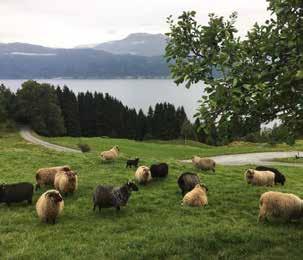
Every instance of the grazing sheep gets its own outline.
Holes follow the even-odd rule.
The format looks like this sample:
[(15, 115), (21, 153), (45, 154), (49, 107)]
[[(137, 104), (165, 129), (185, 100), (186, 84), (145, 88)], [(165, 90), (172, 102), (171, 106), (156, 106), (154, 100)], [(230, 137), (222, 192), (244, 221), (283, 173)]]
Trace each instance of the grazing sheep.
[(185, 172), (180, 175), (178, 179), (178, 184), (182, 192), (182, 196), (183, 196), (188, 192), (192, 190), (196, 185), (200, 183), (200, 180), (197, 174), (188, 172)]
[(135, 180), (140, 184), (144, 184), (144, 185), (151, 181), (152, 179), (150, 169), (146, 166), (141, 166), (139, 167), (138, 167), (135, 173)]
[(132, 166), (138, 167), (139, 158), (135, 158), (134, 160), (127, 160), (126, 167), (127, 169), (128, 167), (132, 168)]
[(69, 171), (65, 172), (60, 172), (56, 174), (54, 182), (54, 186), (61, 194), (65, 194), (66, 195), (69, 193), (73, 194), (77, 189), (78, 183), (77, 173), (72, 171)]
[(248, 169), (245, 173), (245, 178), (248, 184), (250, 184), (260, 186), (273, 186), (275, 182), (274, 181), (275, 175), (273, 172), (269, 171), (259, 171), (252, 169)]
[(204, 206), (208, 204), (207, 196), (208, 188), (203, 184), (197, 184), (193, 189), (184, 196), (182, 204), (184, 205), (196, 207), (200, 207)]
[(33, 184), (25, 182), (21, 182), (23, 183), (7, 184), (1, 184), (0, 187), (0, 203), (6, 203), (9, 207), (10, 203), (12, 203), (27, 201), (29, 205), (30, 204), (32, 203), (33, 192), (34, 188)]
[(116, 187), (105, 185), (99, 185), (97, 186), (93, 195), (93, 204), (94, 204), (93, 208), (94, 212), (97, 206), (101, 212), (101, 208), (106, 208), (115, 207), (117, 211), (120, 210), (121, 205), (122, 206), (126, 206), (127, 203), (131, 195), (132, 191), (138, 191), (138, 187), (132, 182), (128, 182), (120, 187)]
[(192, 159), (192, 162), (198, 169), (203, 170), (213, 170), (211, 171), (215, 172), (215, 168), (216, 164), (215, 161), (209, 158), (203, 158), (196, 156), (195, 155)]
[(71, 171), (71, 170), (70, 166), (56, 166), (58, 167), (43, 168), (39, 169), (36, 174), (36, 190), (38, 190), (43, 185), (52, 185), (53, 187), (54, 183), (55, 176), (58, 172), (65, 171)]
[(293, 194), (269, 191), (262, 194), (260, 198), (260, 208), (259, 213), (258, 222), (263, 222), (267, 217), (280, 218), (286, 220), (293, 220), (298, 219), (303, 217), (303, 201), (297, 196)]
[(162, 177), (166, 177), (168, 174), (168, 164), (164, 163), (158, 163), (160, 164), (155, 164), (151, 165), (150, 169), (152, 178), (157, 178), (157, 177), (161, 178)]
[(56, 218), (60, 215), (63, 210), (64, 206), (64, 202), (62, 197), (60, 193), (56, 190), (49, 190), (47, 191), (41, 195), (36, 204), (36, 208), (37, 214), (41, 221), (45, 221), (47, 223), (51, 223), (55, 224), (56, 220)]
[(118, 146), (117, 145), (115, 146), (111, 149), (110, 150), (101, 152), (100, 156), (102, 160), (107, 161), (115, 160), (118, 157), (119, 153), (120, 150)]
[(270, 171), (274, 173), (275, 175), (275, 184), (280, 183), (281, 183), (283, 186), (286, 180), (285, 176), (279, 171), (277, 169), (269, 167), (263, 166), (259, 166), (255, 168), (257, 169), (255, 170), (264, 171)]

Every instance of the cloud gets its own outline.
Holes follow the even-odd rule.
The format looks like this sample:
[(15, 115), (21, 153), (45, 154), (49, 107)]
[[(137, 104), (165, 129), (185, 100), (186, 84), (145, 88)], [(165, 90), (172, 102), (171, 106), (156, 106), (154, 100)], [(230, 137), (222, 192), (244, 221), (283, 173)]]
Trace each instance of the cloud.
[(0, 20), (0, 31), (1, 41), (20, 41), (58, 47), (72, 47), (79, 44), (94, 42), (102, 42), (121, 38), (132, 32), (140, 32), (144, 31), (152, 33), (163, 32), (167, 31), (166, 17), (171, 14), (176, 17), (184, 10), (196, 10), (199, 22), (203, 24), (207, 23), (208, 19), (207, 13), (214, 12), (220, 15), (228, 16), (233, 11), (238, 11), (239, 15), (239, 20), (238, 25), (242, 35), (253, 25), (255, 21), (262, 22), (269, 15), (266, 10), (267, 5), (265, 0), (256, 0), (248, 5), (247, 1), (239, 0), (154, 0), (147, 1), (137, 0), (64, 0), (54, 0), (50, 1), (42, 0), (0, 0), (1, 19)]

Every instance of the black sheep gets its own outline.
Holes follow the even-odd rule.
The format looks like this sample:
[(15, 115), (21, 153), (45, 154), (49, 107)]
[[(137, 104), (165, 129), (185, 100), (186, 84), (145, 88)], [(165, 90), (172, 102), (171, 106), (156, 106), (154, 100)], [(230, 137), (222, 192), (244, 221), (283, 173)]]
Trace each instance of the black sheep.
[(0, 203), (6, 203), (9, 207), (10, 203), (12, 203), (26, 201), (30, 204), (32, 203), (33, 192), (34, 188), (33, 184), (24, 182), (23, 183), (7, 184), (1, 184), (0, 187)]
[(93, 205), (94, 203), (93, 209), (95, 212), (95, 208), (98, 206), (100, 212), (101, 208), (108, 208), (113, 207), (117, 208), (115, 209), (119, 211), (121, 206), (126, 206), (132, 191), (138, 191), (138, 187), (132, 182), (127, 182), (127, 183), (120, 187), (116, 187), (105, 185), (99, 185), (97, 186), (93, 195)]
[(164, 163), (158, 163), (160, 164), (155, 164), (151, 165), (150, 169), (152, 177), (153, 178), (162, 177), (166, 177), (168, 174), (168, 164)]
[(257, 169), (255, 170), (264, 171), (270, 171), (274, 173), (275, 175), (274, 181), (276, 183), (274, 184), (281, 183), (283, 186), (286, 180), (285, 176), (279, 171), (277, 169), (269, 167), (263, 166), (259, 166), (255, 168)]
[(133, 166), (138, 167), (139, 158), (135, 158), (134, 160), (127, 160), (126, 168), (130, 167), (131, 169), (132, 167)]
[(200, 180), (197, 174), (188, 172), (184, 172), (186, 173), (181, 174), (179, 178), (178, 179), (178, 184), (182, 192), (183, 197), (187, 192), (188, 192), (192, 190), (197, 184), (200, 184)]

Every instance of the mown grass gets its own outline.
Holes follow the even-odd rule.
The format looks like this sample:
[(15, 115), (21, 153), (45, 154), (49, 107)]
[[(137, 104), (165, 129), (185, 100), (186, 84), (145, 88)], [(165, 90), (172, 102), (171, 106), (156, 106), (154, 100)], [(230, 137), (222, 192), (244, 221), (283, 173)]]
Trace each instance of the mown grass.
[[(68, 154), (51, 151), (26, 143), (15, 134), (8, 134), (0, 139), (0, 182), (28, 181), (34, 183), (35, 171), (41, 167), (68, 164), (79, 172), (79, 190), (75, 195), (65, 198), (65, 210), (56, 225), (47, 225), (39, 222), (35, 212), (35, 205), (17, 204), (8, 207), (4, 204), (0, 205), (0, 259), (157, 259), (301, 259), (301, 242), (303, 238), (303, 222), (284, 223), (276, 222), (257, 225), (258, 205), (259, 195), (268, 190), (277, 190), (296, 193), (303, 198), (302, 184), (303, 180), (302, 169), (295, 167), (279, 167), (287, 177), (286, 185), (270, 188), (249, 186), (244, 182), (243, 173), (248, 166), (231, 167), (219, 166), (215, 175), (199, 172), (201, 179), (209, 188), (209, 204), (205, 209), (181, 207), (180, 203), (182, 198), (176, 183), (178, 176), (185, 171), (195, 171), (191, 165), (178, 163), (177, 159), (190, 158), (193, 154), (208, 155), (245, 151), (243, 147), (200, 148), (188, 146), (165, 144), (143, 143), (126, 140), (101, 138), (80, 139), (92, 147), (92, 152), (84, 154)], [(92, 211), (92, 193), (96, 185), (102, 183), (118, 185), (133, 177), (134, 169), (125, 169), (125, 158), (138, 156), (142, 159), (141, 164), (149, 164), (159, 161), (167, 161), (170, 166), (169, 178), (162, 181), (156, 181), (145, 187), (140, 187), (140, 191), (133, 194), (127, 207), (117, 213), (114, 209), (104, 209), (101, 213)], [(102, 149), (108, 148), (115, 144), (121, 145), (122, 156), (115, 163), (101, 163), (97, 156)], [(79, 143), (79, 138), (59, 138), (54, 141), (74, 146)], [(35, 194), (34, 202), (38, 197), (45, 189)]]
[(290, 158), (277, 158), (273, 160), (277, 162), (293, 163), (298, 163), (303, 164), (303, 159), (302, 157), (298, 158), (292, 157), (288, 157)]

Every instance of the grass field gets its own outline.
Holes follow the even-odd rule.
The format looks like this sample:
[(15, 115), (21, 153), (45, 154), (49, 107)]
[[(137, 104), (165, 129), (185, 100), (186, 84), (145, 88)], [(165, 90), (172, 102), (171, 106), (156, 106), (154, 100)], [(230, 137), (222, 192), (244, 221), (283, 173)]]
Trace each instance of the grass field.
[(294, 157), (291, 157), (287, 158), (278, 158), (273, 161), (275, 161), (279, 162), (294, 163), (298, 163), (303, 164), (303, 158), (299, 158), (297, 159)]
[[(0, 181), (9, 183), (23, 181), (33, 182), (36, 170), (41, 167), (69, 164), (79, 173), (79, 190), (75, 195), (65, 198), (65, 210), (55, 226), (39, 223), (35, 210), (35, 205), (17, 204), (8, 207), (4, 204), (0, 205), (0, 259), (154, 259), (302, 259), (303, 222), (287, 223), (275, 222), (257, 225), (258, 203), (260, 195), (267, 190), (276, 190), (295, 193), (303, 198), (303, 169), (296, 167), (278, 167), (287, 177), (286, 185), (270, 188), (249, 186), (244, 182), (243, 173), (248, 166), (228, 167), (219, 165), (215, 175), (208, 173), (199, 173), (202, 180), (209, 188), (209, 205), (205, 208), (187, 208), (180, 205), (182, 197), (176, 182), (179, 175), (185, 171), (195, 171), (191, 165), (178, 163), (176, 159), (186, 159), (195, 154), (204, 155), (271, 150), (290, 150), (287, 146), (273, 148), (262, 145), (240, 144), (227, 147), (187, 146), (172, 144), (143, 143), (127, 140), (102, 138), (81, 139), (92, 147), (92, 152), (85, 154), (65, 154), (47, 150), (24, 142), (17, 134), (8, 134), (0, 137)], [(135, 170), (125, 169), (125, 159), (134, 156), (142, 158), (141, 164), (149, 165), (154, 162), (167, 161), (170, 166), (169, 178), (162, 181), (156, 181), (145, 187), (140, 187), (139, 192), (133, 193), (128, 205), (118, 213), (113, 209), (104, 209), (101, 213), (92, 211), (92, 192), (97, 184), (109, 184), (120, 185), (133, 176)], [(108, 148), (117, 143), (122, 151), (121, 157), (114, 163), (101, 163), (97, 156), (100, 151)], [(76, 138), (58, 138), (49, 140), (74, 147), (80, 140)], [(42, 189), (34, 197), (34, 201), (46, 190)], [(303, 143), (299, 142), (294, 149), (302, 149)]]

